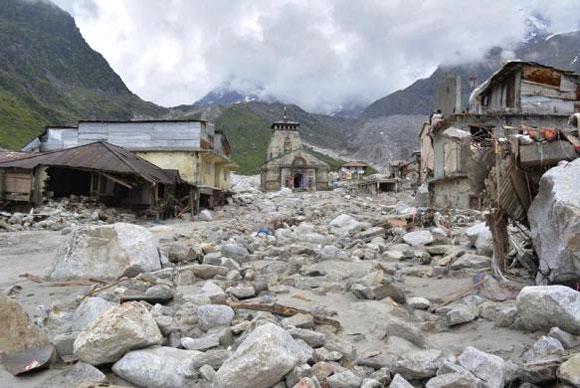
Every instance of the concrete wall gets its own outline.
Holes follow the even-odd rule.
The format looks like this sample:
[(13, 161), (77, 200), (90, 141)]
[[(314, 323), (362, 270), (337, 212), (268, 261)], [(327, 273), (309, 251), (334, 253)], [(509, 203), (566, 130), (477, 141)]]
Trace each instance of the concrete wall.
[(433, 111), (440, 110), (445, 117), (455, 113), (461, 113), (462, 109), (461, 100), (461, 79), (459, 75), (448, 75), (441, 83), (437, 89), (434, 104)]
[(430, 184), (430, 191), (432, 194), (432, 206), (438, 208), (453, 208), (466, 209), (470, 208), (470, 195), (474, 194), (471, 190), (471, 186), (468, 178), (458, 178), (456, 179), (441, 180)]

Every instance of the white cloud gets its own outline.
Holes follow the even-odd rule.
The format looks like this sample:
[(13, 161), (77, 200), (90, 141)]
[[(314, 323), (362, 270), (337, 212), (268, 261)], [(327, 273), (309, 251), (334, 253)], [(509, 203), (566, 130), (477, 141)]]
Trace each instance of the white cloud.
[(264, 93), (315, 111), (328, 111), (348, 102), (366, 103), (407, 85), (419, 77), (426, 77), (441, 62), (456, 63), (479, 59), (491, 46), (508, 44), (521, 39), (524, 33), (526, 17), (538, 12), (550, 20), (554, 31), (568, 31), (577, 27), (577, 0), (534, 0), (466, 2), (462, 0), (368, 0), (357, 2), (348, 0), (121, 0), (52, 0), (73, 14), (85, 38), (93, 48), (102, 53), (131, 89), (143, 98), (165, 105), (190, 104), (227, 80), (236, 85), (262, 85)]

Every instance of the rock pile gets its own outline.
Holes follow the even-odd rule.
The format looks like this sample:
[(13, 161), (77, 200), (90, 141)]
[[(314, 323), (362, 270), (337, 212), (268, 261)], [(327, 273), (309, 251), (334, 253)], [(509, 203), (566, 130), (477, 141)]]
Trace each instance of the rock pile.
[(212, 212), (204, 221), (142, 228), (132, 225), (91, 226), (74, 229), (58, 256), (53, 279), (109, 279), (86, 289), (73, 303), (55, 302), (42, 323), (60, 358), (81, 361), (75, 367), (87, 374), (86, 381), (114, 380), (145, 387), (295, 387), (489, 387), (545, 385), (559, 379), (573, 385), (579, 381), (577, 353), (580, 319), (580, 293), (564, 286), (523, 287), (520, 283), (500, 284), (490, 276), (489, 235), (479, 214), (455, 212), (428, 216), (423, 210), (403, 205), (412, 201), (408, 193), (386, 194), (371, 198), (337, 190), (325, 193), (259, 193), (250, 187), (232, 197), (230, 205)]

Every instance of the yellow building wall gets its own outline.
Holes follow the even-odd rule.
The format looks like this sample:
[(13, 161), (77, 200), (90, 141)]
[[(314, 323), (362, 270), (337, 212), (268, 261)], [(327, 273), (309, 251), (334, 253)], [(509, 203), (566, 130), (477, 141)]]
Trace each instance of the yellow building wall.
[(202, 155), (201, 172), (202, 184), (206, 186), (217, 187), (215, 180), (215, 163), (212, 159), (212, 157), (209, 153), (204, 155)]
[(229, 191), (230, 187), (230, 171), (226, 169), (226, 164), (222, 163), (216, 165), (216, 171), (215, 175), (216, 183), (217, 187), (218, 187), (223, 190)]
[(191, 184), (198, 184), (198, 153), (193, 151), (173, 151), (169, 152), (165, 151), (144, 151), (142, 152), (136, 152), (137, 155), (163, 169), (175, 169), (179, 171), (181, 179)]

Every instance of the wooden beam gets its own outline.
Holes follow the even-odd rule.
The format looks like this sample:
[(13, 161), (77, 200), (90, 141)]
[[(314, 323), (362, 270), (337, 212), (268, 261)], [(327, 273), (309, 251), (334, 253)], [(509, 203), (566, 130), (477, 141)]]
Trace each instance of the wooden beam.
[(120, 179), (112, 176), (106, 173), (102, 172), (98, 172), (98, 174), (99, 174), (110, 180), (123, 186), (129, 189), (133, 189), (135, 187), (127, 183)]

